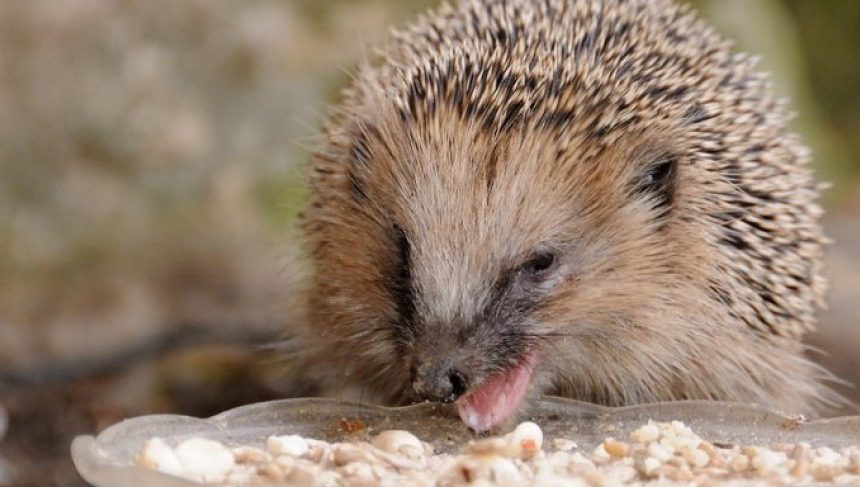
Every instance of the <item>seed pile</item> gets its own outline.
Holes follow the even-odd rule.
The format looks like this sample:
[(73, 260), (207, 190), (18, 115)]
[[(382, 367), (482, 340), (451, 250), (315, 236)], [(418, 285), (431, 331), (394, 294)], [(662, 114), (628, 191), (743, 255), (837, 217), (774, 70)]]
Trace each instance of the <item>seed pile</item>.
[(160, 438), (150, 438), (137, 458), (137, 465), (204, 483), (250, 484), (349, 485), (359, 486), (386, 485), (454, 486), (467, 485), (561, 485), (575, 487), (619, 485), (718, 485), (725, 483), (749, 482), (754, 485), (826, 483), (860, 485), (860, 445), (838, 450), (806, 444), (773, 444), (768, 447), (715, 444), (703, 440), (681, 421), (669, 423), (649, 422), (631, 433), (626, 440), (607, 438), (594, 451), (580, 451), (575, 440), (557, 437), (545, 449), (542, 430), (534, 423), (524, 422), (508, 435), (469, 442), (458, 455), (434, 454), (432, 446), (406, 431), (392, 430), (382, 432), (368, 442), (332, 443), (292, 435), (268, 437), (263, 448), (246, 446), (230, 448), (218, 442), (200, 438), (188, 439), (172, 447)]

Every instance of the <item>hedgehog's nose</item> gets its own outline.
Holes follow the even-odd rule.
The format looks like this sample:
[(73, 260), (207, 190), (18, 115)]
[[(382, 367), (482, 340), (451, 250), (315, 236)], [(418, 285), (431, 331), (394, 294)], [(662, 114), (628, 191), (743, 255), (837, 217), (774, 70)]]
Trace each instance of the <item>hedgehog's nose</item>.
[(468, 379), (465, 373), (459, 368), (453, 365), (450, 361), (443, 360), (435, 363), (420, 364), (412, 368), (412, 382), (414, 390), (421, 399), (448, 403), (454, 401), (465, 393), (468, 389)]

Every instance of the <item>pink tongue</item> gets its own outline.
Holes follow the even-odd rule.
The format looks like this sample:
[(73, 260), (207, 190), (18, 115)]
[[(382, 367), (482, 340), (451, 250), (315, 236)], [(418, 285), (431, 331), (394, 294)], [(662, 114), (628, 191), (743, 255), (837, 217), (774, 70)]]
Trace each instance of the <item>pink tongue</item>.
[(479, 388), (461, 397), (456, 403), (459, 415), (465, 424), (476, 432), (483, 432), (507, 420), (514, 414), (528, 387), (533, 369), (533, 355), (529, 355), (516, 367), (492, 377)]

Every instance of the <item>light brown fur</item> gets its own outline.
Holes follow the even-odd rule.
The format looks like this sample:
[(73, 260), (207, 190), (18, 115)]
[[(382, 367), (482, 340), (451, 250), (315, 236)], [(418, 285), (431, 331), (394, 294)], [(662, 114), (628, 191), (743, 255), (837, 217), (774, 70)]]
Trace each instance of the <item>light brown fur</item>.
[[(394, 36), (377, 61), (362, 67), (342, 106), (326, 126), (326, 138), (311, 167), (312, 200), (303, 217), (313, 274), (308, 285), (305, 326), (292, 330), (301, 347), (305, 378), (319, 382), (325, 393), (340, 393), (351, 386), (366, 398), (397, 404), (414, 399), (409, 370), (418, 362), (446, 353), (468, 370), (475, 385), (515, 362), (524, 348), (540, 354), (532, 389), (612, 405), (695, 398), (762, 402), (788, 411), (809, 413), (835, 398), (820, 382), (827, 374), (805, 358), (801, 337), (813, 329), (825, 287), (820, 271), (823, 238), (818, 223), (817, 188), (806, 165), (809, 153), (787, 129), (789, 115), (744, 54), (732, 54), (729, 45), (687, 11), (667, 1), (487, 0), (444, 6)], [(559, 253), (558, 270), (528, 296), (540, 296), (537, 309), (511, 316), (487, 315), (487, 309), (507, 309), (492, 285), (547, 242)], [(652, 162), (667, 155), (677, 158), (677, 173), (668, 214), (655, 209), (652, 195), (630, 191)], [(412, 307), (397, 304), (406, 264)], [(400, 260), (399, 234), (408, 239), (408, 264)], [(505, 344), (499, 334), (518, 333), (517, 341)]]

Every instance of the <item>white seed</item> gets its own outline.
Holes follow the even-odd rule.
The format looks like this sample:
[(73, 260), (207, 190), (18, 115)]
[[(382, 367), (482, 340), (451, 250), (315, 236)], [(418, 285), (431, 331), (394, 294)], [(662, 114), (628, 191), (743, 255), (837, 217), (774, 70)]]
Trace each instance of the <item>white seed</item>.
[(322, 485), (322, 480), (319, 475), (323, 472), (318, 468), (314, 468), (310, 466), (302, 464), (295, 464), (285, 479), (293, 485)]
[(490, 473), (491, 479), (496, 485), (503, 486), (518, 486), (523, 484), (522, 474), (519, 469), (510, 459), (496, 456), (489, 459), (487, 467)]
[(543, 432), (537, 424), (527, 421), (519, 424), (507, 437), (508, 446), (511, 456), (518, 458), (530, 458), (535, 456), (541, 451), (543, 439)]
[(681, 450), (681, 454), (691, 467), (701, 468), (707, 465), (710, 461), (710, 456), (702, 449), (686, 447)]
[(815, 457), (813, 461), (813, 465), (835, 465), (842, 462), (843, 458), (839, 453), (830, 448), (824, 447), (815, 448)]
[(185, 471), (175, 451), (162, 439), (158, 437), (154, 437), (146, 442), (141, 453), (136, 460), (136, 464), (143, 467), (163, 472), (172, 475), (183, 476)]
[(375, 485), (377, 480), (371, 465), (367, 463), (354, 462), (347, 465), (342, 470), (345, 477), (350, 479), (349, 485)]
[(606, 460), (610, 458), (610, 454), (606, 451), (603, 443), (602, 443), (596, 447), (593, 452), (592, 455), (596, 461), (599, 460)]
[(691, 472), (687, 469), (679, 468), (674, 466), (664, 465), (654, 470), (653, 475), (678, 483), (686, 483), (692, 480), (693, 477)]
[(830, 482), (837, 476), (842, 473), (842, 469), (833, 464), (813, 464), (811, 471), (813, 477), (820, 482)]
[(233, 485), (237, 484), (248, 483), (254, 481), (256, 477), (257, 469), (246, 465), (237, 465), (226, 474), (224, 480), (229, 484)]
[(586, 456), (578, 452), (574, 452), (570, 457), (568, 466), (580, 466), (589, 467), (592, 469), (596, 467), (593, 461), (589, 460)]
[(650, 475), (654, 473), (661, 465), (660, 461), (653, 457), (647, 457), (642, 461), (640, 470), (646, 475)]
[(749, 458), (743, 454), (739, 454), (732, 459), (730, 463), (731, 468), (735, 472), (743, 472), (749, 468)]
[(747, 454), (751, 459), (751, 464), (754, 469), (763, 473), (772, 471), (785, 462), (787, 458), (783, 452), (775, 452), (771, 449), (752, 447), (747, 450)]
[(629, 465), (615, 464), (606, 471), (606, 477), (618, 482), (625, 483), (631, 483), (637, 476), (637, 472), (635, 468)]
[(452, 473), (448, 475), (457, 481), (452, 482), (458, 485), (463, 482), (473, 485), (492, 485), (513, 486), (522, 485), (524, 480), (521, 472), (512, 459), (497, 455), (476, 455), (460, 457), (453, 467)]
[(290, 455), (296, 457), (303, 455), (309, 451), (309, 444), (305, 439), (297, 435), (284, 435), (282, 436), (270, 436), (267, 438), (266, 445), (269, 452), (278, 455)]
[(375, 437), (372, 441), (373, 446), (390, 453), (398, 453), (402, 447), (410, 447), (420, 452), (424, 452), (424, 447), (421, 441), (415, 436), (407, 431), (399, 430), (388, 430), (381, 433)]
[(663, 463), (673, 457), (673, 452), (667, 447), (659, 443), (651, 443), (647, 449), (648, 454)]
[(797, 478), (802, 478), (806, 476), (810, 467), (810, 463), (809, 459), (811, 450), (810, 445), (806, 443), (798, 443), (794, 448), (791, 454), (791, 457), (795, 462), (790, 471), (791, 475)]
[(236, 463), (260, 463), (269, 461), (271, 458), (270, 454), (258, 448), (250, 447), (241, 447), (232, 450)]
[(708, 442), (703, 441), (698, 448), (705, 452), (712, 459), (718, 456), (717, 450), (715, 446)]
[(631, 433), (631, 440), (636, 443), (649, 443), (658, 440), (660, 435), (660, 428), (655, 424), (650, 422), (637, 429)]
[(222, 444), (218, 442), (201, 438), (191, 438), (184, 441), (177, 446), (175, 451), (185, 471), (185, 476), (191, 479), (204, 482), (210, 482), (221, 481), (228, 472), (233, 468), (235, 461), (233, 453)]
[(368, 452), (354, 444), (341, 443), (339, 444), (335, 444), (332, 449), (332, 460), (336, 466), (342, 466), (357, 462), (367, 462), (372, 459), (372, 455)]
[(603, 443), (603, 447), (606, 452), (611, 456), (621, 458), (626, 456), (629, 452), (629, 447), (626, 443), (618, 441), (612, 438), (606, 438)]
[(326, 455), (329, 450), (328, 446), (311, 445), (309, 451), (302, 457), (316, 463), (320, 463)]
[(686, 437), (694, 435), (692, 429), (687, 426), (683, 423), (679, 421), (671, 421), (670, 426), (670, 431), (674, 432), (677, 436)]
[(680, 436), (669, 435), (659, 442), (673, 451), (677, 451), (685, 448), (697, 448), (701, 442), (701, 439), (695, 436)]
[(277, 481), (283, 481), (288, 473), (292, 470), (292, 468), (283, 466), (277, 463), (268, 463), (263, 465), (259, 469), (259, 474), (266, 480)]

